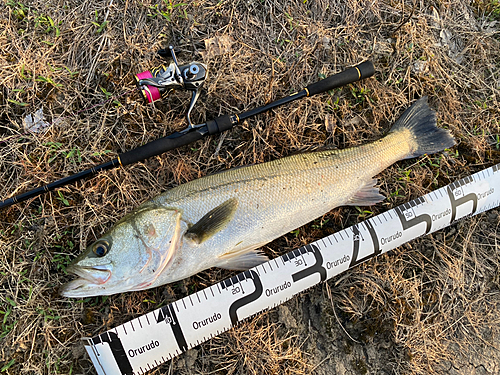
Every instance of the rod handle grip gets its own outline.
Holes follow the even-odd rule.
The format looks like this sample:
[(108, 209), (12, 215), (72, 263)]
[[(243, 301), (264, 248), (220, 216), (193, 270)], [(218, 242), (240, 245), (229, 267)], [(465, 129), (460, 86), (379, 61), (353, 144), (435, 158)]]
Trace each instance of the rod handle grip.
[(308, 96), (312, 96), (321, 93), (325, 92), (332, 89), (352, 83), (365, 78), (371, 77), (375, 72), (374, 64), (370, 61), (366, 61), (356, 66), (339, 73), (331, 76), (310, 85), (305, 88), (308, 92)]
[(134, 163), (159, 155), (165, 152), (194, 142), (204, 137), (203, 134), (197, 131), (192, 131), (185, 134), (176, 133), (150, 142), (144, 145), (119, 155), (120, 162), (122, 166), (128, 165)]

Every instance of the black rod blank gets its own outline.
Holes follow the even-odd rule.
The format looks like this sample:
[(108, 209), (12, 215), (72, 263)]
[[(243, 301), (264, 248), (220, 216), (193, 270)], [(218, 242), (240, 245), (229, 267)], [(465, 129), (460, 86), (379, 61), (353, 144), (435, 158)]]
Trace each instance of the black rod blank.
[(194, 142), (206, 136), (220, 133), (231, 128), (240, 122), (246, 119), (307, 96), (311, 96), (367, 78), (373, 75), (375, 71), (373, 65), (369, 60), (356, 66), (312, 84), (298, 92), (265, 105), (239, 114), (225, 115), (204, 123), (153, 141), (134, 149), (121, 154), (115, 159), (54, 182), (0, 202), (0, 209), (24, 201), (74, 182), (94, 175), (102, 171), (107, 170), (141, 161), (151, 157), (159, 155), (165, 152)]

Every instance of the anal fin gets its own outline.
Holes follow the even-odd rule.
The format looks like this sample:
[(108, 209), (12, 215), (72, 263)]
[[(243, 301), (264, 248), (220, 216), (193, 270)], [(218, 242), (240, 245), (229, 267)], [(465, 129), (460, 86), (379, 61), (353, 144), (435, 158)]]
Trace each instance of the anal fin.
[(377, 179), (370, 179), (356, 192), (346, 204), (346, 205), (359, 206), (366, 206), (375, 204), (379, 203), (385, 199), (385, 197), (379, 193), (379, 189), (374, 186), (377, 182)]

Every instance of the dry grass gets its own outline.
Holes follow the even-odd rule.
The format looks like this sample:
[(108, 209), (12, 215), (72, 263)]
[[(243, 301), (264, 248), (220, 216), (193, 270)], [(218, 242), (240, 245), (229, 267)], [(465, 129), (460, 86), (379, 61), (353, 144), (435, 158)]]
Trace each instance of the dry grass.
[[(269, 0), (185, 1), (175, 9), (170, 1), (6, 1), (0, 5), (0, 86), (0, 198), (7, 198), (108, 160), (120, 153), (185, 127), (184, 115), (189, 96), (181, 92), (154, 106), (145, 106), (133, 90), (133, 75), (160, 63), (154, 52), (171, 43), (177, 47), (180, 61), (203, 60), (204, 41), (217, 36), (234, 40), (230, 52), (206, 57), (210, 75), (192, 118), (195, 122), (264, 105), (316, 81), (320, 74), (329, 75), (370, 58), (378, 71), (374, 78), (258, 116), (230, 132), (120, 170), (111, 171), (2, 211), (0, 222), (0, 370), (8, 374), (92, 374), (92, 368), (78, 338), (94, 335), (228, 276), (229, 271), (211, 270), (174, 285), (143, 292), (77, 301), (60, 298), (55, 290), (69, 278), (63, 270), (70, 260), (126, 212), (168, 188), (221, 169), (264, 161), (322, 146), (348, 147), (379, 138), (414, 99), (427, 94), (442, 126), (450, 128), (459, 143), (451, 152), (398, 163), (379, 175), (381, 191), (388, 199), (370, 210), (376, 214), (499, 161), (499, 33), (500, 7), (496, 0), (427, 2), (419, 1), (287, 1)], [(151, 373), (327, 373), (333, 359), (352, 358), (336, 372), (414, 374), (469, 372), (468, 363), (498, 373), (499, 301), (498, 214), (497, 210), (420, 240), (365, 264), (329, 282), (330, 297), (322, 286), (288, 303), (297, 324), (288, 325), (276, 311), (263, 315), (157, 369)], [(266, 250), (277, 255), (363, 219), (354, 208), (340, 208), (322, 218), (327, 222), (320, 230), (309, 225), (271, 244)], [(52, 126), (45, 134), (26, 134), (22, 119), (42, 106)], [(322, 318), (310, 327), (301, 302), (316, 297)], [(391, 344), (382, 364), (370, 363), (370, 351), (382, 338)], [(329, 354), (324, 359), (312, 343), (321, 340)], [(108, 99), (106, 92), (117, 98), (97, 107)], [(362, 347), (366, 358), (355, 357)]]

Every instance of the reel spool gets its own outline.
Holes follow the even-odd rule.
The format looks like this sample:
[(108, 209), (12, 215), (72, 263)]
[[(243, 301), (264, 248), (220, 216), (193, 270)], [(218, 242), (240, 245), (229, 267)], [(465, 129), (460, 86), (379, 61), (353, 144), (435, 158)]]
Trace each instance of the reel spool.
[(140, 73), (135, 76), (137, 85), (141, 92), (146, 103), (150, 104), (167, 96), (175, 89), (184, 89), (192, 92), (191, 99), (187, 114), (187, 119), (189, 128), (193, 127), (190, 118), (190, 114), (199, 96), (200, 90), (206, 80), (208, 72), (205, 64), (197, 62), (193, 62), (179, 67), (175, 54), (173, 46), (169, 46), (168, 49), (159, 50), (158, 53), (161, 57), (166, 58), (171, 57), (173, 61), (167, 66), (163, 65), (159, 67)]

